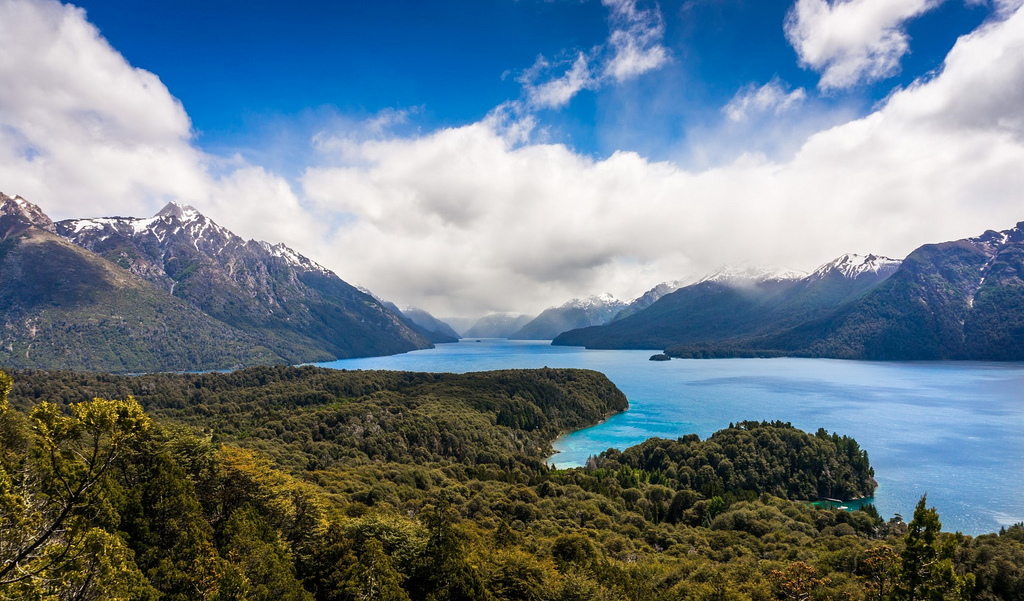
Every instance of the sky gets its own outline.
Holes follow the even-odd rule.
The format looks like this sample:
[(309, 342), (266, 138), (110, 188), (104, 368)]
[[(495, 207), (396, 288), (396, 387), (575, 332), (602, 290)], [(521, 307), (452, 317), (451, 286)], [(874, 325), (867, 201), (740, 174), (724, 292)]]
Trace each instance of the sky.
[(443, 316), (473, 317), (495, 311), (534, 313), (572, 298), (607, 292), (627, 300), (664, 281), (700, 276), (725, 264), (754, 263), (808, 271), (848, 251), (901, 258), (918, 246), (1013, 227), (1024, 215), (1024, 0), (506, 0), (291, 2), (196, 0), (110, 1), (0, 0), (0, 191), (32, 200), (54, 219), (119, 215), (150, 216), (170, 200), (187, 203), (245, 238), (282, 242), (384, 298)]

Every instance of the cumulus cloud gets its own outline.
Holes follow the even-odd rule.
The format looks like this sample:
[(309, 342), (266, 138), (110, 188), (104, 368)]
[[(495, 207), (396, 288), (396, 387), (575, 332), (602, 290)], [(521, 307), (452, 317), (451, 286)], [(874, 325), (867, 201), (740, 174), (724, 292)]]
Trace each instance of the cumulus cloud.
[(806, 100), (806, 91), (802, 88), (790, 91), (787, 85), (775, 76), (772, 80), (760, 87), (750, 84), (741, 88), (731, 100), (721, 109), (731, 121), (738, 122), (746, 121), (752, 115), (768, 113), (772, 113), (776, 115), (799, 106)]
[(441, 130), (419, 138), (369, 142), (358, 147), (359, 167), (309, 169), (302, 181), (304, 193), (324, 212), (343, 211), (356, 217), (336, 233), (337, 247), (353, 245), (368, 251), (345, 263), (344, 271), (388, 297), (414, 300), (444, 314), (499, 310), (537, 311), (563, 298), (608, 289), (620, 295), (634, 294), (659, 281), (699, 274), (725, 262), (751, 260), (808, 269), (848, 251), (903, 256), (919, 244), (971, 235), (1021, 220), (1019, 190), (1024, 189), (1024, 120), (1024, 11), (1003, 22), (993, 23), (957, 41), (940, 74), (895, 93), (874, 113), (813, 135), (791, 159), (779, 163), (748, 155), (729, 165), (696, 171), (622, 152), (597, 161), (557, 144), (512, 145), (485, 123)]
[(941, 4), (942, 0), (797, 0), (787, 15), (784, 28), (787, 39), (797, 52), (801, 64), (821, 73), (819, 88), (826, 91), (851, 87), (860, 84), (882, 80), (899, 73), (901, 59), (909, 50), (909, 37), (906, 32), (908, 22)]
[(522, 109), (551, 109), (563, 107), (579, 92), (588, 89), (596, 89), (610, 82), (621, 83), (663, 66), (670, 58), (670, 53), (662, 43), (665, 31), (664, 21), (658, 8), (642, 9), (637, 6), (637, 0), (602, 0), (602, 4), (608, 8), (610, 33), (606, 43), (592, 48), (587, 52), (577, 52), (572, 59), (554, 62), (541, 55), (531, 67), (525, 70), (516, 80), (522, 85), (526, 104)]
[[(5, 84), (0, 99), (0, 190), (35, 201), (55, 219), (104, 215), (151, 215), (170, 199), (193, 204), (224, 224), (246, 235), (290, 243), (309, 252), (317, 250), (301, 227), (316, 228), (318, 222), (297, 209), (297, 199), (284, 180), (235, 158), (223, 159), (209, 156), (193, 147), (190, 119), (181, 103), (174, 98), (155, 74), (131, 66), (88, 21), (83, 9), (46, 0), (5, 0), (0, 3), (0, 80)], [(211, 176), (211, 170), (227, 174), (221, 177)]]

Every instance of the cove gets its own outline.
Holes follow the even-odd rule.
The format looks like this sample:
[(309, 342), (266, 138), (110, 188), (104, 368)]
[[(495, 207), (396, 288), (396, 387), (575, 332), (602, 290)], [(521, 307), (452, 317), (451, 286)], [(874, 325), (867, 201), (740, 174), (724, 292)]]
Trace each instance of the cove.
[(740, 359), (648, 361), (653, 351), (594, 350), (551, 346), (548, 341), (468, 340), (400, 355), (336, 361), (318, 365), (339, 369), (378, 369), (458, 373), (518, 368), (565, 367), (592, 369), (606, 374), (628, 397), (631, 408), (595, 426), (561, 436), (553, 445), (558, 452), (549, 461), (559, 467), (581, 466), (589, 456), (611, 447), (622, 449), (652, 437), (676, 438), (693, 432), (704, 438), (733, 422), (748, 420), (781, 420), (812, 433), (820, 427), (854, 437), (869, 454), (879, 484), (874, 503), (884, 518), (899, 513), (908, 520), (919, 497), (927, 492), (929, 505), (937, 507), (945, 530), (977, 535), (1024, 520), (1024, 499), (1018, 487), (1024, 472), (1024, 364), (961, 362), (888, 363), (815, 359)]

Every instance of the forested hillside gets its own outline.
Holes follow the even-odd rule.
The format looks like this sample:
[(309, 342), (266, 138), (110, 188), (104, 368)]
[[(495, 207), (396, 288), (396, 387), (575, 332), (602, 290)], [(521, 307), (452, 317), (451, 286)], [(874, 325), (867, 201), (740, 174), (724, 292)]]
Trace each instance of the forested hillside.
[(740, 422), (702, 441), (695, 436), (602, 453), (583, 468), (553, 471), (542, 462), (557, 431), (580, 426), (626, 406), (621, 393), (599, 373), (574, 370), (529, 370), (460, 375), (354, 372), (285, 367), (248, 369), (228, 374), (121, 376), (16, 371), (13, 390), (0, 406), (0, 599), (439, 599), (567, 600), (938, 598), (1018, 599), (1024, 583), (1024, 526), (977, 538), (939, 533), (938, 516), (921, 501), (909, 526), (899, 518), (883, 521), (871, 507), (855, 512), (820, 509), (796, 500), (827, 490), (838, 497), (870, 494), (874, 486), (866, 453), (851, 439), (823, 432), (807, 434), (783, 423)]

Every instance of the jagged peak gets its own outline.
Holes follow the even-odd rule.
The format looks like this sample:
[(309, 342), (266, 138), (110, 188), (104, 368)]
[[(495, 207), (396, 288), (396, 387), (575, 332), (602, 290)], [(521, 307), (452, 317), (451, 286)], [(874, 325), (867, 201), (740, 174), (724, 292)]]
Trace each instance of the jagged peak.
[(1014, 227), (1003, 231), (987, 230), (980, 236), (968, 239), (969, 241), (986, 244), (1003, 245), (1009, 243), (1016, 243), (1024, 241), (1024, 221), (1017, 223)]
[(191, 205), (171, 201), (158, 212), (154, 217), (173, 217), (183, 221), (191, 221), (206, 217)]
[(575, 297), (558, 308), (581, 308), (586, 309), (594, 307), (622, 306), (626, 305), (608, 292), (604, 292), (581, 299)]
[(847, 253), (821, 266), (811, 275), (811, 279), (820, 279), (831, 273), (838, 273), (847, 278), (854, 279), (865, 273), (881, 274), (894, 272), (903, 261), (883, 256), (872, 254), (863, 255), (852, 253)]
[[(299, 253), (282, 243), (272, 244), (265, 241), (257, 241), (262, 248), (273, 256), (280, 258), (294, 266), (300, 267), (309, 271), (317, 271), (326, 274), (333, 274), (333, 272), (305, 256)], [(356, 287), (361, 291), (372, 296), (379, 301), (384, 302), (371, 292), (363, 287)]]
[(36, 205), (19, 196), (21, 195), (9, 196), (0, 191), (0, 215), (4, 215), (17, 216), (32, 225), (52, 233), (56, 233), (56, 228), (54, 222)]
[(688, 285), (694, 282), (692, 277), (687, 277), (682, 279), (662, 282), (653, 287), (642, 294), (636, 297), (630, 299), (625, 303), (629, 305), (645, 299), (651, 299), (652, 303), (662, 297)]
[(750, 264), (731, 264), (722, 266), (700, 279), (697, 283), (711, 282), (740, 285), (777, 281), (793, 281), (805, 278), (808, 274), (802, 271), (792, 269)]

